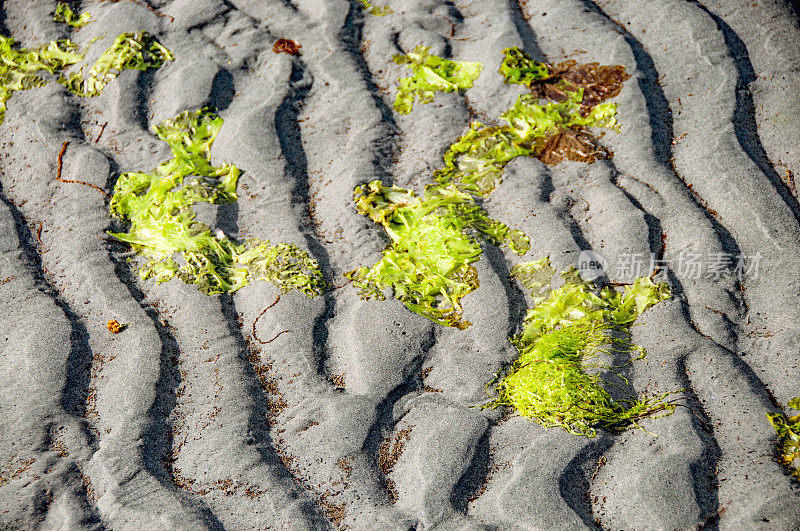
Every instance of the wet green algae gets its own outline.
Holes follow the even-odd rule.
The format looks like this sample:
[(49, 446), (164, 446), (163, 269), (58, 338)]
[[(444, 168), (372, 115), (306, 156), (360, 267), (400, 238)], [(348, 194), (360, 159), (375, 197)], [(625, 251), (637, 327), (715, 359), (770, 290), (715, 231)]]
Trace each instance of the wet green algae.
[(591, 284), (582, 280), (574, 268), (561, 274), (565, 284), (552, 290), (549, 283), (556, 272), (546, 258), (516, 266), (511, 272), (531, 291), (535, 306), (525, 316), (522, 330), (510, 340), (519, 353), (518, 358), (490, 384), (494, 387), (495, 396), (485, 407), (509, 407), (522, 416), (546, 427), (560, 427), (572, 434), (593, 437), (597, 428), (617, 433), (635, 425), (642, 417), (667, 415), (674, 411), (675, 406), (664, 400), (669, 394), (643, 399), (632, 396), (623, 400), (613, 400), (598, 372), (615, 369), (601, 360), (602, 355), (629, 354), (638, 359), (645, 357), (645, 349), (632, 343), (629, 330), (636, 319), (648, 308), (670, 297), (670, 290), (665, 283), (655, 283), (648, 277), (641, 277), (620, 293), (609, 286), (598, 290)]
[(139, 268), (141, 278), (164, 282), (177, 277), (208, 295), (234, 292), (257, 279), (273, 282), (283, 293), (296, 289), (311, 297), (320, 294), (326, 286), (317, 262), (304, 251), (291, 244), (281, 243), (274, 246), (254, 238), (240, 243), (196, 220), (192, 205), (198, 202), (217, 204), (236, 202), (236, 191), (240, 170), (231, 164), (212, 165), (210, 159), (211, 147), (223, 123), (222, 119), (209, 109), (185, 112), (152, 128), (154, 133), (169, 145), (173, 156), (149, 173), (123, 173), (118, 179), (109, 206), (112, 215), (129, 223), (128, 232), (109, 233), (115, 238), (130, 245), (144, 261)]
[(397, 65), (404, 65), (411, 69), (413, 75), (400, 79), (398, 91), (394, 104), (394, 109), (401, 114), (408, 114), (412, 111), (415, 100), (422, 104), (433, 102), (436, 92), (455, 92), (471, 88), (483, 69), (483, 65), (477, 62), (455, 61), (442, 58), (430, 53), (430, 47), (419, 45), (410, 53), (394, 55), (393, 60)]
[(82, 28), (89, 24), (91, 20), (91, 15), (86, 12), (80, 15), (76, 15), (68, 4), (63, 3), (59, 3), (54, 13), (53, 21), (63, 23), (75, 28)]
[(394, 13), (392, 9), (386, 6), (378, 6), (373, 4), (368, 0), (358, 0), (364, 11), (373, 15), (378, 16), (383, 16)]
[(448, 149), (444, 156), (444, 168), (435, 171), (434, 178), (441, 183), (454, 183), (461, 189), (484, 197), (491, 193), (499, 183), (506, 165), (519, 156), (534, 157), (547, 164), (556, 164), (568, 160), (590, 163), (610, 156), (610, 152), (598, 145), (598, 139), (588, 128), (604, 128), (620, 132), (620, 126), (616, 119), (617, 104), (606, 100), (617, 96), (628, 77), (623, 66), (616, 65), (580, 64), (573, 61), (552, 65), (534, 61), (519, 48), (503, 49), (504, 58), (500, 68), (505, 83), (525, 85), (531, 93), (520, 95), (512, 107), (499, 116), (508, 125), (494, 126), (472, 122), (468, 131)]
[(94, 63), (86, 77), (80, 71), (58, 81), (77, 96), (92, 97), (99, 95), (104, 89), (121, 71), (130, 69), (142, 71), (159, 68), (167, 61), (175, 59), (172, 53), (158, 42), (156, 38), (146, 32), (124, 33), (119, 35), (112, 44)]
[(472, 264), (482, 255), (481, 242), (496, 245), (507, 244), (515, 253), (524, 254), (530, 247), (529, 240), (522, 232), (510, 229), (502, 223), (490, 218), (471, 196), (460, 191), (453, 185), (428, 185), (421, 196), (399, 187), (386, 187), (377, 180), (356, 189), (355, 196), (357, 211), (382, 225), (392, 242), (383, 253), (382, 259), (371, 268), (362, 267), (345, 274), (361, 291), (362, 298), (384, 299), (383, 289), (392, 288), (395, 296), (412, 311), (442, 325), (463, 329), (469, 326), (469, 322), (464, 320), (460, 299), (479, 287), (477, 271)]
[[(66, 69), (83, 61), (86, 53), (68, 39), (57, 40), (31, 49), (21, 49), (13, 38), (0, 35), (0, 124), (4, 119), (7, 103), (15, 91), (26, 90), (48, 84), (41, 74), (60, 74)], [(88, 77), (84, 77), (81, 71), (68, 76), (60, 75), (56, 81), (78, 96), (90, 97), (99, 95), (107, 84), (123, 70), (128, 69), (146, 70), (152, 68), (156, 69), (161, 67), (165, 61), (173, 59), (172, 54), (158, 42), (156, 38), (146, 32), (120, 34), (111, 46), (100, 56), (91, 69)]]
[[(788, 416), (781, 414), (771, 413), (767, 413), (768, 420), (776, 431), (778, 438), (778, 442), (777, 449), (779, 462), (787, 469), (794, 478), (800, 481), (800, 414), (792, 416)], [(800, 411), (800, 397), (796, 397), (788, 402), (788, 407)]]

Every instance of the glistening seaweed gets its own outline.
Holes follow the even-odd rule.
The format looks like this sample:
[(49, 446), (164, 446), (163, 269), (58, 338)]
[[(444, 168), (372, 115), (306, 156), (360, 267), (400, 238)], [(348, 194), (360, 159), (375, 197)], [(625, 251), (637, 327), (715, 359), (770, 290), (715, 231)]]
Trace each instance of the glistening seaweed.
[(115, 78), (122, 70), (129, 69), (144, 71), (151, 68), (157, 69), (161, 67), (165, 61), (174, 59), (173, 54), (146, 31), (135, 33), (124, 33), (119, 35), (108, 49), (96, 60), (89, 73), (88, 77), (83, 77), (82, 73), (75, 73), (67, 78), (62, 78), (58, 81), (65, 85), (67, 89), (79, 96), (91, 97), (99, 95), (108, 83)]
[(394, 63), (408, 66), (412, 71), (412, 76), (401, 79), (394, 105), (395, 110), (401, 114), (407, 114), (411, 112), (415, 99), (424, 104), (433, 101), (436, 92), (451, 92), (471, 88), (474, 82), (479, 76), (483, 67), (481, 63), (449, 60), (430, 54), (429, 47), (418, 45), (413, 52), (393, 56)]
[(84, 13), (79, 16), (74, 13), (68, 4), (63, 3), (59, 3), (56, 8), (53, 18), (54, 21), (64, 23), (72, 27), (81, 28), (90, 23), (91, 19), (91, 15), (88, 13)]
[[(789, 417), (782, 414), (767, 413), (768, 418), (778, 435), (778, 459), (781, 464), (789, 470), (791, 475), (798, 480), (800, 480), (800, 414)], [(787, 403), (789, 407), (796, 410), (800, 410), (800, 397), (795, 397)]]
[(507, 243), (511, 249), (519, 254), (524, 254), (529, 249), (529, 240), (524, 234), (488, 217), (485, 212), (471, 197), (452, 186), (428, 185), (421, 196), (399, 187), (386, 187), (377, 180), (355, 189), (356, 206), (359, 212), (383, 226), (392, 241), (380, 261), (371, 268), (362, 267), (346, 274), (361, 291), (362, 297), (384, 299), (383, 290), (392, 287), (395, 296), (412, 311), (440, 324), (464, 329), (471, 324), (463, 319), (460, 299), (479, 287), (477, 271), (471, 264), (477, 261), (482, 252), (480, 244), (486, 242), (496, 245)]
[(41, 72), (53, 73), (83, 60), (83, 55), (79, 50), (77, 46), (67, 39), (54, 41), (33, 49), (22, 49), (17, 46), (14, 39), (0, 35), (0, 123), (2, 123), (6, 110), (6, 103), (11, 97), (14, 91), (25, 90), (45, 85), (47, 81), (40, 76)]
[[(591, 162), (609, 154), (597, 145), (587, 127), (601, 127), (620, 130), (616, 118), (616, 104), (602, 101), (619, 93), (616, 88), (601, 89), (607, 79), (624, 82), (624, 68), (583, 65), (584, 69), (563, 65), (556, 67), (533, 61), (518, 48), (508, 48), (501, 70), (507, 81), (533, 87), (540, 81), (551, 83), (553, 101), (542, 102), (536, 91), (521, 96), (501, 117), (508, 125), (488, 127), (474, 121), (469, 131), (451, 146), (444, 156), (444, 167), (433, 173), (437, 184), (428, 186), (421, 197), (400, 188), (384, 187), (377, 181), (357, 188), (355, 192), (358, 211), (384, 226), (392, 241), (380, 262), (371, 268), (362, 267), (347, 274), (361, 290), (363, 297), (383, 298), (383, 289), (392, 287), (396, 297), (413, 311), (443, 325), (465, 328), (470, 324), (463, 320), (460, 299), (478, 287), (477, 273), (472, 264), (481, 254), (478, 237), (497, 244), (511, 237), (511, 248), (523, 255), (530, 246), (527, 237), (486, 216), (485, 212), (476, 202), (476, 197), (486, 197), (495, 189), (507, 164), (518, 156), (534, 156), (548, 164), (567, 159)], [(454, 91), (470, 87), (482, 70), (480, 63), (451, 61), (430, 55), (428, 47), (418, 46), (413, 53), (395, 56), (395, 62), (412, 66), (414, 77), (402, 79), (394, 107), (402, 114), (410, 112), (416, 96), (424, 103), (433, 100), (435, 90)], [(481, 229), (492, 225), (506, 231), (492, 235)], [(602, 75), (591, 77), (594, 71), (603, 71)], [(607, 72), (622, 73), (615, 77)]]
[(476, 195), (487, 196), (495, 189), (506, 165), (518, 156), (530, 156), (539, 158), (547, 163), (569, 157), (569, 153), (581, 153), (585, 162), (591, 162), (602, 156), (602, 150), (593, 144), (586, 127), (600, 127), (618, 130), (619, 126), (616, 120), (616, 104), (610, 102), (591, 107), (586, 113), (582, 112), (580, 103), (583, 97), (582, 88), (559, 102), (541, 103), (531, 95), (523, 95), (500, 117), (509, 125), (497, 126), (486, 126), (478, 122), (473, 122), (469, 130), (459, 140), (452, 144), (444, 156), (445, 167), (436, 171), (433, 177), (441, 183), (453, 183), (461, 189)]
[[(6, 109), (6, 103), (15, 91), (25, 90), (45, 85), (47, 81), (40, 75), (43, 73), (54, 74), (83, 61), (85, 54), (68, 39), (54, 41), (33, 49), (19, 49), (12, 38), (0, 36), (0, 124), (3, 121)], [(136, 34), (124, 33), (117, 37), (113, 45), (106, 50), (95, 63), (88, 78), (84, 78), (81, 73), (74, 73), (69, 78), (59, 77), (58, 82), (64, 84), (67, 89), (80, 96), (95, 96), (100, 94), (104, 87), (124, 69), (145, 70), (149, 68), (159, 68), (165, 61), (173, 58), (171, 53), (152, 36), (145, 32), (140, 32)]]
[(585, 369), (612, 370), (611, 366), (600, 362), (599, 355), (626, 352), (639, 353), (638, 359), (645, 355), (643, 348), (633, 344), (630, 338), (630, 327), (645, 310), (670, 296), (670, 289), (663, 283), (656, 284), (648, 277), (639, 278), (621, 293), (609, 287), (597, 291), (573, 269), (563, 273), (564, 286), (550, 290), (550, 279), (555, 272), (547, 258), (517, 266), (512, 271), (532, 293), (535, 303), (524, 319), (523, 330), (510, 340), (520, 354), (506, 373), (497, 375), (495, 389), (496, 397), (484, 407), (508, 406), (521, 415), (546, 427), (559, 427), (572, 434), (593, 437), (598, 428), (613, 432), (618, 432), (637, 425), (636, 421), (647, 416), (671, 414), (675, 406), (664, 401), (668, 394), (642, 399), (632, 396), (625, 400), (614, 400), (606, 389), (600, 376)]
[(206, 225), (197, 221), (192, 206), (195, 202), (228, 203), (237, 201), (236, 188), (240, 170), (231, 164), (213, 166), (210, 161), (211, 147), (224, 121), (209, 109), (182, 112), (175, 118), (153, 127), (154, 133), (171, 147), (173, 158), (162, 163), (150, 173), (124, 173), (118, 178), (109, 207), (111, 214), (131, 224), (126, 233), (109, 233), (119, 240), (128, 243), (145, 261), (138, 271), (143, 279), (153, 278), (159, 283), (178, 277), (208, 295), (234, 292), (255, 279), (263, 279), (275, 283), (284, 293), (296, 288), (312, 298), (326, 287), (318, 264), (304, 251), (291, 244), (282, 243), (272, 246), (255, 238), (240, 244), (220, 232), (214, 232)]
[[(503, 49), (504, 57), (500, 70), (506, 82), (528, 86), (534, 99), (561, 102), (572, 100), (580, 116), (589, 117), (597, 106), (605, 105), (608, 110), (613, 109), (616, 113), (616, 104), (604, 102), (619, 95), (626, 80), (630, 78), (623, 65), (601, 65), (595, 62), (583, 64), (570, 60), (553, 65), (532, 60), (529, 55), (516, 47)], [(536, 156), (548, 164), (556, 164), (565, 160), (588, 162), (611, 155), (598, 147), (597, 139), (585, 128), (596, 124), (586, 123), (571, 123), (550, 134), (543, 148)]]
[(364, 10), (369, 13), (376, 16), (384, 16), (395, 12), (390, 8), (385, 6), (378, 6), (374, 5), (368, 0), (358, 0)]

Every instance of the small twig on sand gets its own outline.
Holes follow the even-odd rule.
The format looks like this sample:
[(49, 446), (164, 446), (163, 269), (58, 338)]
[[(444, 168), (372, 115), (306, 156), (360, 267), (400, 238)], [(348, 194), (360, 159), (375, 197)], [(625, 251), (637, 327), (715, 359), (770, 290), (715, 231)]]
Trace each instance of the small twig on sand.
[(287, 332), (290, 330), (284, 330), (280, 332), (275, 336), (271, 339), (267, 341), (262, 341), (258, 336), (256, 331), (256, 327), (257, 323), (263, 314), (268, 310), (273, 307), (278, 303), (280, 299), (280, 295), (277, 295), (275, 301), (261, 311), (257, 318), (254, 320), (252, 328), (252, 335), (259, 343), (263, 344), (267, 344), (273, 341), (282, 334)]
[(108, 122), (105, 122), (101, 127), (100, 131), (97, 136), (94, 140), (93, 142), (96, 143), (98, 142), (104, 131), (104, 130), (108, 124)]
[(339, 286), (335, 286), (328, 291), (332, 291), (340, 289), (348, 285), (353, 282), (353, 279), (351, 278), (345, 283)]
[(41, 239), (41, 232), (42, 234), (43, 226), (44, 222), (40, 222), (39, 226), (35, 235), (38, 242), (41, 248), (43, 245), (43, 243)]
[(107, 242), (112, 243), (122, 243), (120, 240), (109, 238), (102, 235), (96, 234), (95, 235), (95, 236)]
[(261, 341), (260, 339), (256, 338), (259, 342), (263, 344), (267, 344), (270, 343), (276, 339), (281, 335), (284, 333), (286, 333), (290, 331), (288, 330), (283, 330), (277, 334), (271, 339), (267, 341)]
[(79, 184), (84, 185), (97, 190), (101, 193), (108, 198), (109, 194), (101, 188), (93, 184), (81, 181), (65, 179), (61, 178), (63, 166), (63, 157), (66, 151), (69, 141), (65, 140), (60, 151), (58, 155), (57, 164), (57, 171), (56, 180), (61, 182)]
[(786, 168), (786, 181), (789, 187), (791, 194), (796, 200), (798, 197), (798, 193), (795, 182), (794, 175), (792, 171)]

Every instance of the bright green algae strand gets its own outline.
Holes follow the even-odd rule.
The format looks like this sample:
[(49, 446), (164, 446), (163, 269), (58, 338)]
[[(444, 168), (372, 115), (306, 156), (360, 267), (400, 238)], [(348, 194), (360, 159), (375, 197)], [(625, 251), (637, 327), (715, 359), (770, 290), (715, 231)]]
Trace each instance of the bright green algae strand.
[[(33, 49), (21, 49), (15, 46), (16, 42), (10, 37), (0, 36), (0, 124), (4, 120), (7, 102), (15, 91), (25, 90), (45, 85), (47, 81), (39, 74), (44, 73), (54, 74), (84, 60), (85, 55), (77, 46), (67, 39), (54, 41)], [(95, 96), (124, 69), (132, 69), (143, 70), (162, 67), (164, 61), (173, 59), (172, 54), (152, 36), (145, 32), (134, 33), (124, 33), (117, 37), (113, 45), (104, 52), (91, 69), (89, 77), (84, 78), (81, 73), (74, 73), (69, 78), (59, 77), (58, 82), (64, 84), (67, 89), (80, 96)]]
[(535, 304), (525, 317), (522, 331), (510, 340), (520, 354), (507, 372), (496, 379), (496, 396), (486, 407), (508, 406), (525, 418), (538, 422), (545, 427), (560, 427), (572, 434), (593, 437), (598, 427), (616, 433), (633, 425), (642, 417), (673, 412), (675, 406), (663, 401), (668, 394), (648, 399), (613, 400), (599, 375), (587, 373), (585, 368), (614, 369), (600, 363), (598, 357), (601, 353), (629, 352), (638, 354), (636, 360), (644, 356), (644, 350), (630, 341), (630, 328), (638, 317), (651, 306), (670, 297), (670, 291), (666, 284), (653, 282), (649, 277), (640, 277), (622, 293), (608, 287), (598, 290), (582, 279), (574, 268), (563, 273), (564, 285), (552, 290), (548, 287), (555, 272), (547, 258), (518, 265), (511, 271), (532, 293)]
[(399, 187), (387, 187), (377, 180), (355, 189), (357, 211), (383, 226), (391, 240), (380, 261), (371, 268), (362, 267), (346, 274), (361, 291), (362, 297), (384, 299), (382, 290), (392, 288), (396, 297), (412, 311), (442, 325), (465, 329), (470, 323), (463, 320), (460, 299), (479, 287), (477, 271), (472, 265), (481, 255), (481, 241), (499, 245), (506, 242), (516, 253), (523, 254), (529, 249), (529, 240), (524, 234), (488, 217), (483, 209), (468, 195), (451, 186), (428, 185), (421, 196)]
[(68, 4), (63, 3), (59, 3), (56, 8), (53, 19), (56, 22), (60, 22), (76, 28), (82, 28), (91, 22), (91, 15), (88, 13), (84, 13), (79, 16), (74, 13)]
[(505, 83), (514, 84), (529, 85), (533, 82), (541, 80), (548, 79), (551, 75), (550, 70), (546, 64), (532, 60), (524, 51), (517, 47), (511, 47), (503, 50), (504, 57), (498, 72), (504, 76)]
[[(782, 414), (767, 413), (768, 418), (778, 435), (778, 461), (791, 472), (790, 473), (795, 479), (800, 480), (800, 414), (789, 417)], [(788, 406), (793, 409), (800, 410), (800, 397), (796, 397), (789, 401)]]
[(326, 287), (317, 262), (304, 251), (291, 244), (282, 243), (272, 246), (255, 238), (239, 244), (223, 234), (214, 232), (206, 225), (197, 221), (192, 206), (196, 201), (217, 204), (235, 202), (237, 181), (241, 171), (231, 164), (213, 166), (210, 161), (211, 147), (223, 123), (222, 119), (208, 109), (184, 112), (152, 128), (155, 134), (170, 146), (174, 158), (163, 163), (150, 173), (124, 173), (118, 179), (108, 208), (112, 215), (130, 223), (128, 233), (110, 233), (120, 241), (127, 242), (145, 261), (138, 271), (143, 279), (153, 278), (159, 283), (177, 277), (208, 295), (234, 292), (255, 279), (263, 279), (275, 283), (284, 293), (296, 288), (311, 297), (321, 293)]
[(69, 90), (77, 95), (91, 97), (99, 95), (108, 83), (114, 79), (122, 70), (131, 69), (142, 71), (153, 68), (158, 70), (168, 59), (173, 61), (174, 57), (170, 51), (158, 42), (156, 38), (146, 32), (124, 33), (119, 35), (111, 46), (96, 60), (89, 73), (88, 77), (84, 77), (81, 73), (74, 73), (69, 78), (60, 80)]
[(364, 10), (369, 13), (376, 16), (384, 16), (395, 12), (390, 8), (385, 6), (378, 6), (374, 5), (368, 0), (358, 0)]
[(474, 82), (479, 76), (483, 68), (482, 64), (477, 62), (455, 61), (442, 58), (429, 53), (430, 48), (419, 44), (413, 51), (406, 54), (398, 54), (393, 57), (395, 64), (408, 66), (412, 71), (412, 76), (401, 79), (394, 105), (395, 110), (401, 114), (409, 114), (413, 108), (415, 98), (422, 104), (430, 103), (435, 98), (435, 92), (451, 92), (471, 88)]
[(39, 74), (45, 72), (52, 74), (66, 67), (77, 63), (83, 60), (83, 54), (79, 51), (77, 46), (67, 39), (54, 41), (33, 49), (21, 49), (17, 47), (14, 39), (0, 35), (0, 123), (4, 120), (6, 109), (6, 103), (11, 97), (14, 91), (19, 91), (41, 86), (47, 83)]
[(609, 102), (594, 106), (586, 117), (581, 114), (579, 106), (583, 93), (581, 88), (564, 101), (541, 103), (530, 95), (521, 95), (512, 107), (499, 117), (508, 124), (501, 126), (486, 126), (479, 122), (472, 122), (468, 131), (459, 140), (452, 144), (444, 156), (445, 167), (436, 171), (433, 177), (441, 183), (453, 183), (461, 189), (476, 195), (487, 196), (495, 189), (507, 164), (519, 156), (537, 157), (547, 138), (560, 130), (578, 126), (582, 127), (589, 126), (617, 129), (616, 104)]

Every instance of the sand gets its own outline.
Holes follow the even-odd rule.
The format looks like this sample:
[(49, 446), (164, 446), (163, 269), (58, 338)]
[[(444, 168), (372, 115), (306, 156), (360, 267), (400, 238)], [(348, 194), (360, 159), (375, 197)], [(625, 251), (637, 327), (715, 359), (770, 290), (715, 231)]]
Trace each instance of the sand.
[[(7, 0), (0, 8), (0, 31), (29, 46), (68, 36), (83, 47), (99, 35), (88, 56), (91, 61), (122, 31), (149, 31), (176, 55), (160, 70), (122, 72), (97, 98), (77, 98), (55, 83), (12, 95), (0, 137), (0, 528), (56, 529), (800, 529), (800, 487), (775, 460), (776, 436), (766, 417), (800, 394), (800, 211), (790, 176), (800, 176), (800, 33), (796, 11), (784, 1), (706, 0), (384, 1), (395, 13), (378, 18), (348, 0), (148, 0), (155, 11), (131, 0), (73, 2), (94, 21), (81, 30), (51, 21), (55, 1)], [(120, 172), (150, 170), (169, 157), (169, 149), (148, 128), (183, 111), (211, 104), (225, 121), (211, 158), (241, 168), (238, 203), (197, 210), (204, 221), (232, 236), (293, 243), (308, 251), (337, 285), (346, 271), (377, 262), (386, 243), (382, 230), (354, 209), (352, 189), (374, 179), (419, 191), (472, 119), (492, 124), (523, 90), (496, 75), (503, 47), (521, 46), (537, 60), (624, 64), (632, 76), (617, 99), (622, 130), (601, 138), (615, 156), (590, 165), (570, 161), (551, 168), (532, 158), (518, 158), (506, 168), (503, 182), (484, 205), (492, 217), (527, 232), (533, 247), (524, 258), (489, 245), (477, 265), (481, 287), (463, 300), (468, 330), (447, 329), (409, 311), (398, 300), (362, 301), (351, 285), (312, 299), (293, 291), (257, 320), (279, 292), (261, 280), (230, 295), (207, 296), (176, 279), (160, 285), (139, 280), (122, 246), (102, 238), (111, 225), (105, 196), (91, 187), (56, 181), (57, 158), (66, 139), (62, 178), (85, 181), (110, 192)], [(601, 254), (609, 281), (630, 281), (626, 259), (644, 257), (643, 275), (663, 246), (663, 267), (656, 278), (669, 283), (675, 296), (644, 313), (632, 336), (649, 354), (626, 370), (633, 391), (652, 394), (680, 389), (681, 406), (669, 417), (643, 420), (642, 429), (587, 438), (544, 427), (506, 411), (482, 409), (486, 383), (517, 354), (507, 339), (520, 325), (529, 300), (508, 274), (514, 264), (548, 255), (559, 270), (579, 263), (582, 250)], [(403, 117), (392, 110), (397, 81), (406, 73), (390, 57), (423, 43), (439, 55), (484, 63), (484, 72), (469, 92), (444, 94)], [(301, 43), (302, 55), (275, 54), (271, 46), (280, 37)], [(129, 323), (121, 334), (109, 333), (107, 320)], [(735, 274), (738, 257), (747, 257), (750, 270)], [(703, 275), (686, 265), (697, 256)]]

